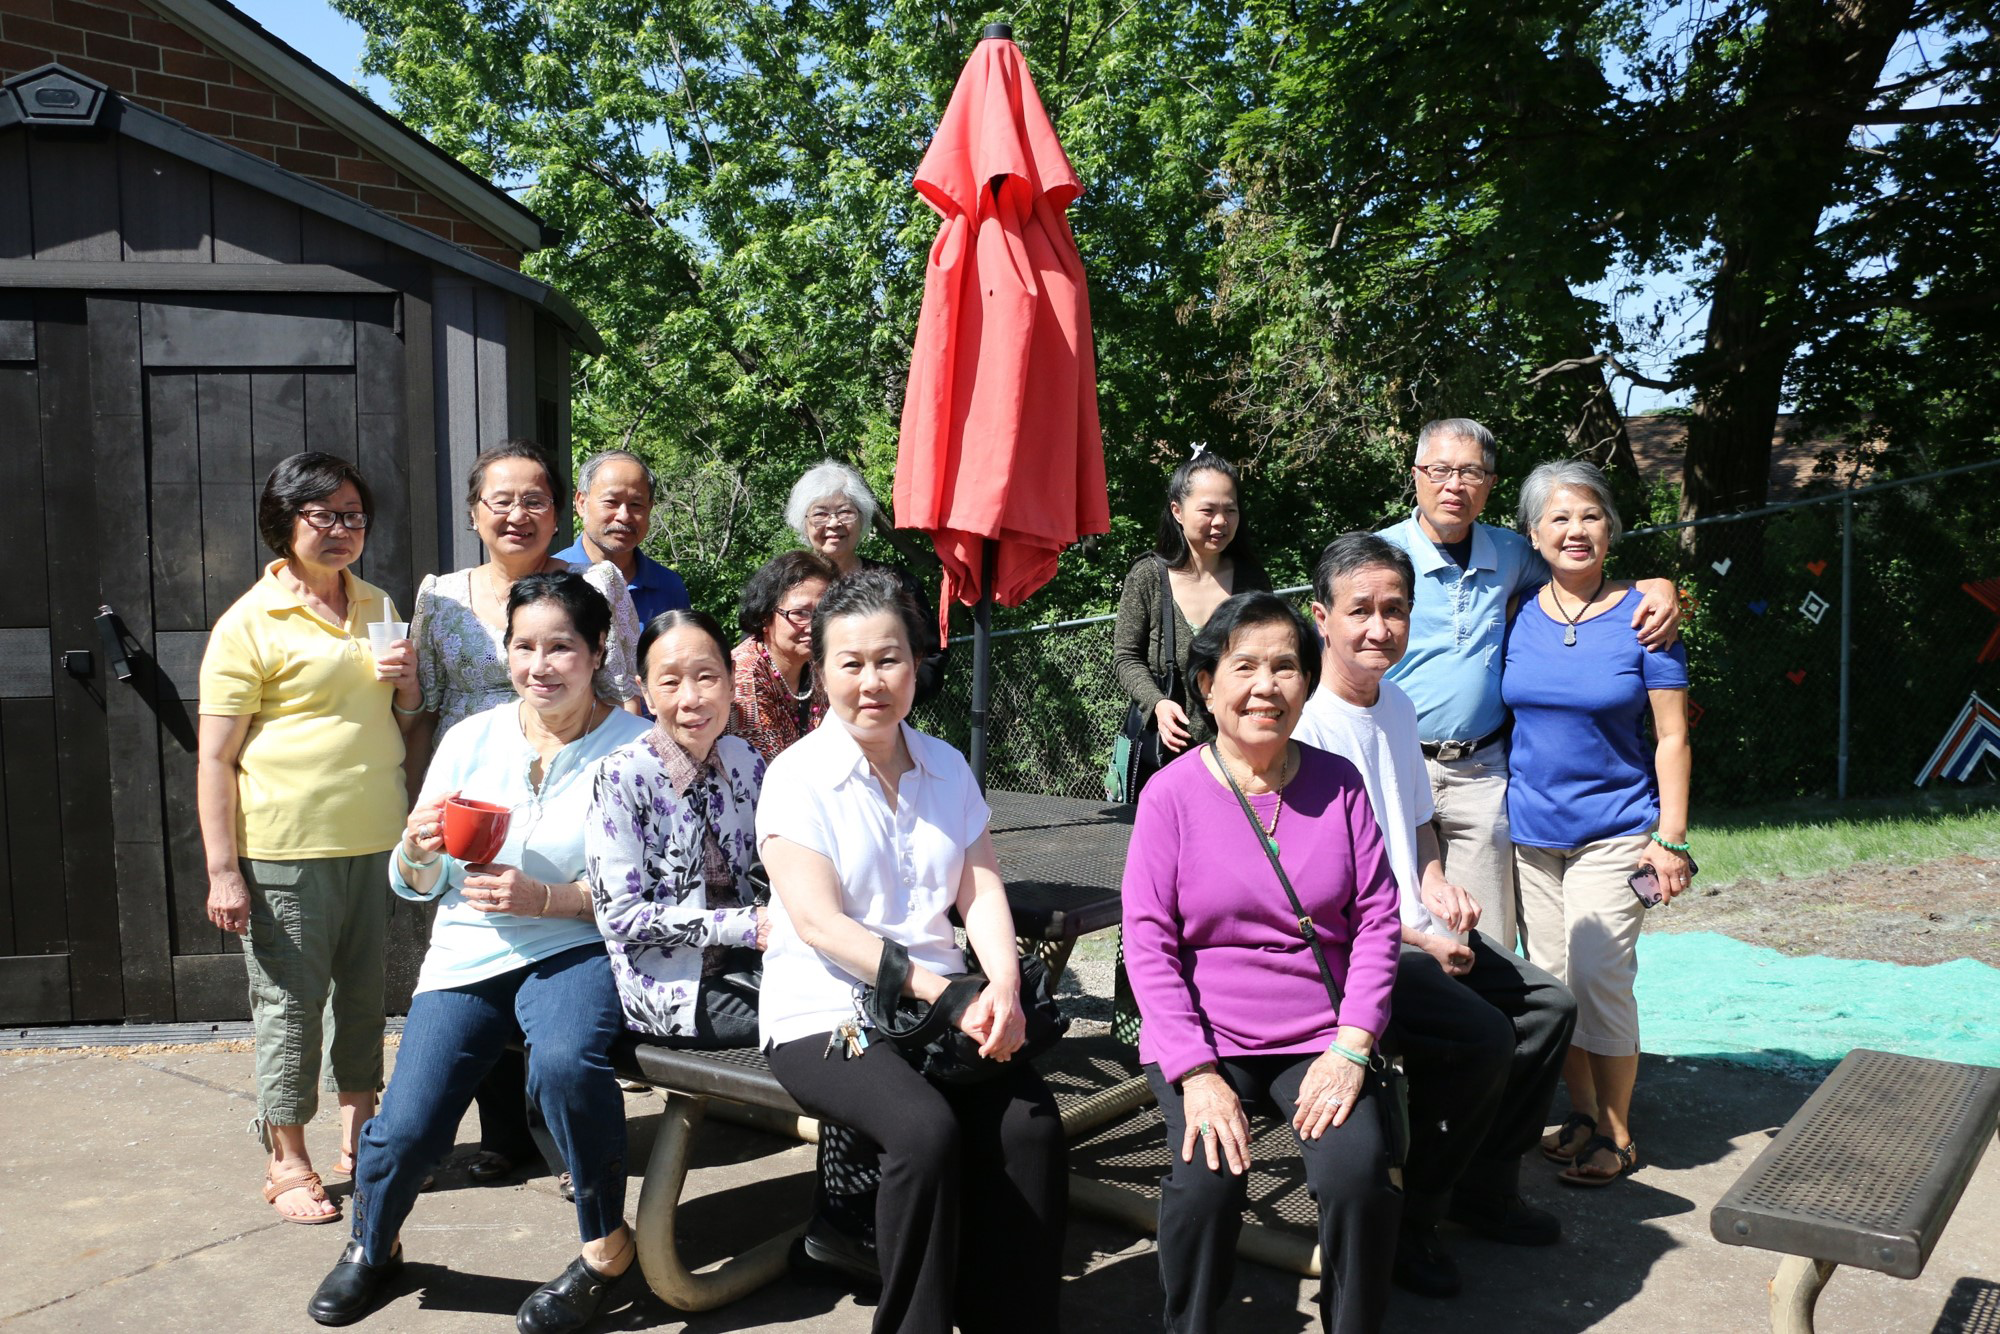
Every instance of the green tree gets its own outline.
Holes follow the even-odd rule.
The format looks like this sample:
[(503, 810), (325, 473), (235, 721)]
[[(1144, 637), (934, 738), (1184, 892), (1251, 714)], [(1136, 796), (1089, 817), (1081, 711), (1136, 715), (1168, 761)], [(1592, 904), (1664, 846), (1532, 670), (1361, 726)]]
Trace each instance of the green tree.
[[(909, 183), (986, 16), (913, 3), (643, 3), (621, 0), (334, 0), (367, 34), (366, 68), (389, 81), (401, 116), (474, 169), (511, 185), (565, 237), (562, 245), (529, 257), (526, 266), (576, 299), (606, 335), (609, 353), (582, 366), (576, 418), (579, 447), (626, 444), (649, 456), (674, 483), (660, 517), (660, 541), (706, 605), (726, 604), (749, 567), (793, 541), (782, 529), (782, 498), (797, 473), (824, 454), (856, 463), (886, 499), (927, 253), (938, 223)], [(1184, 316), (1212, 287), (1216, 145), (1244, 100), (1232, 84), (1235, 7), (1154, 0), (1117, 4), (1038, 4), (1008, 16), (1087, 191), (1072, 214), (1090, 276), (1114, 510), (1124, 515), (1156, 505), (1162, 467), (1194, 440), (1224, 440), (1228, 422), (1204, 391), (1226, 360), (1217, 337), (1189, 337)], [(1126, 527), (1073, 561), (1035, 611), (1108, 606), (1117, 565), (1135, 535)], [(906, 533), (895, 537), (907, 554), (929, 549)]]

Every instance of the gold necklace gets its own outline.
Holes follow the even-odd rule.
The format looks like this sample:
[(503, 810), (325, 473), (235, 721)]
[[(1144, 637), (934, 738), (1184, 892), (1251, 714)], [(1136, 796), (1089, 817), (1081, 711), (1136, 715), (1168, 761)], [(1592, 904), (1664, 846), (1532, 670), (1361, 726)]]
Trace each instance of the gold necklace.
[[(1252, 816), (1261, 831), (1275, 849), (1276, 845), (1275, 834), (1284, 809), (1282, 793), (1291, 775), (1291, 758), (1289, 744), (1281, 763), (1280, 776), (1275, 784), (1269, 785), (1270, 791), (1278, 797), (1269, 826), (1265, 825), (1261, 816), (1257, 814), (1254, 805), (1250, 807)], [(1256, 777), (1254, 770), (1246, 772), (1246, 778)]]

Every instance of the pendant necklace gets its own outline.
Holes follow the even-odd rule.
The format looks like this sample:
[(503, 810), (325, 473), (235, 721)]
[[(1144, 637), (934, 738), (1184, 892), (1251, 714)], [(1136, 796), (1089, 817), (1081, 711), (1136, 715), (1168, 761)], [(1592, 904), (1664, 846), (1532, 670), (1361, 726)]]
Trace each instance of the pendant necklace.
[(1565, 646), (1574, 646), (1578, 643), (1576, 628), (1581, 618), (1601, 593), (1607, 581), (1601, 574), (1599, 583), (1592, 593), (1580, 606), (1576, 618), (1571, 618), (1563, 606), (1560, 589), (1552, 582), (1550, 588), (1552, 599), (1555, 603), (1559, 614), (1566, 623), (1566, 628), (1563, 641)]
[(1284, 808), (1282, 794), (1290, 776), (1290, 758), (1289, 749), (1281, 763), (1279, 779), (1271, 789), (1278, 799), (1268, 826), (1264, 824), (1262, 817), (1256, 813), (1255, 807), (1251, 806), (1251, 814), (1266, 842), (1274, 854), (1279, 850), (1275, 835)]

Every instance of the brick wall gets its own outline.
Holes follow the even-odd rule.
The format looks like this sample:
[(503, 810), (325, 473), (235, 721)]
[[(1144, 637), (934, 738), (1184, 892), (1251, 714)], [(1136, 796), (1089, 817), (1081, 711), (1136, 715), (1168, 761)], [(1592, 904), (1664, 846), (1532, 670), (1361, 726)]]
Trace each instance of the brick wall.
[(55, 60), (106, 85), (134, 102), (330, 187), (510, 268), (519, 268), (520, 253), (339, 132), (138, 0), (5, 0), (0, 12), (0, 80)]

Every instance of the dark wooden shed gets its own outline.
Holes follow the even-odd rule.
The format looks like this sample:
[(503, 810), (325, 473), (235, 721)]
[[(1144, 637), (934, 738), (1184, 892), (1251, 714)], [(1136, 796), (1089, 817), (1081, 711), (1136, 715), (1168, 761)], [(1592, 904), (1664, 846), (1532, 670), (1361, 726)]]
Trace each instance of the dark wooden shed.
[[(0, 1023), (240, 1018), (248, 1014), (240, 944), (205, 921), (206, 880), (194, 810), (194, 705), (198, 666), (213, 620), (253, 582), (265, 557), (253, 523), (260, 482), (279, 457), (309, 447), (352, 458), (372, 483), (378, 509), (361, 572), (408, 608), (421, 575), (471, 558), (456, 481), (477, 449), (509, 434), (531, 435), (568, 457), (570, 348), (597, 346), (589, 325), (555, 292), (496, 259), (243, 148), (197, 130), (61, 63), (8, 77), (0, 98), (0, 518), (11, 574), (0, 585)], [(401, 903), (392, 928), (392, 1007), (406, 1003), (425, 929), (420, 916)]]

